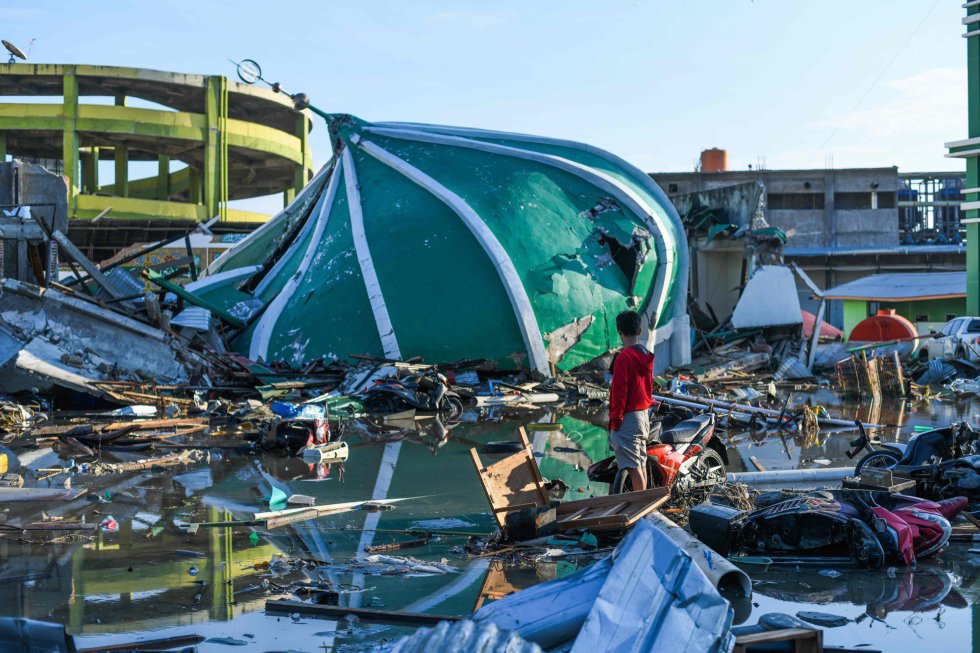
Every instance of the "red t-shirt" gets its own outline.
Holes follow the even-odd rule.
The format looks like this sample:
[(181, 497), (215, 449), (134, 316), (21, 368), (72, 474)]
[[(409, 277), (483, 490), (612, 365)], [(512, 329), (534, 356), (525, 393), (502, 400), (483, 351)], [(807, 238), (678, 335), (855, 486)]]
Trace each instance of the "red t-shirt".
[(654, 402), (652, 397), (653, 385), (653, 370), (654, 354), (641, 345), (624, 348), (615, 358), (613, 365), (613, 376), (610, 390), (608, 427), (611, 432), (620, 428), (625, 413), (646, 409), (652, 406)]

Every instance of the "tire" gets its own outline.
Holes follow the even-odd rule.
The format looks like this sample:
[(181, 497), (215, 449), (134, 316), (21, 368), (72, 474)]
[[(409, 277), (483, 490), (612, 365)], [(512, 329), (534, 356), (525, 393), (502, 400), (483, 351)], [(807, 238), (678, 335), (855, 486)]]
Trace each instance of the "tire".
[(898, 455), (892, 452), (884, 450), (880, 450), (865, 456), (859, 461), (855, 467), (855, 475), (859, 477), (864, 469), (887, 469), (892, 467), (898, 463), (900, 459)]
[(720, 454), (710, 447), (703, 450), (687, 475), (676, 480), (671, 489), (672, 500), (677, 503), (697, 504), (707, 499), (715, 485), (727, 481), (726, 466)]
[(632, 484), (626, 469), (619, 469), (617, 472), (613, 482), (610, 486), (610, 494), (620, 494), (632, 491)]
[[(615, 477), (610, 487), (610, 494), (621, 494), (633, 491), (632, 482), (626, 469), (621, 468), (617, 472)], [(653, 467), (648, 461), (646, 470), (647, 476), (647, 489), (659, 486), (657, 481), (654, 477), (654, 472)]]
[(446, 416), (449, 420), (453, 420), (459, 417), (463, 411), (463, 405), (460, 399), (456, 397), (446, 396), (443, 400), (443, 404), (440, 412)]

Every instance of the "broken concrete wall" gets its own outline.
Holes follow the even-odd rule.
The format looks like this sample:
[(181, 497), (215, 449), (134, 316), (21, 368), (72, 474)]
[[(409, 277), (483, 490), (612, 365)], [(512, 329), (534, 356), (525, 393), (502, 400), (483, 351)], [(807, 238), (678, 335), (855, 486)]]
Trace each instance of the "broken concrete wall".
[(0, 260), (0, 277), (12, 278), (39, 284), (37, 271), (51, 269), (48, 258), (50, 250), (44, 241), (44, 231), (35, 222), (42, 221), (49, 231), (56, 229), (67, 233), (68, 219), (68, 192), (67, 181), (63, 176), (52, 173), (39, 165), (15, 161), (0, 163), (0, 245), (2, 249)]
[(34, 388), (45, 389), (58, 386), (93, 394), (100, 394), (90, 382), (113, 380), (150, 381), (160, 384), (187, 382), (191, 369), (202, 367), (201, 361), (175, 344), (172, 337), (157, 329), (89, 302), (11, 279), (0, 281), (0, 391), (13, 392)]

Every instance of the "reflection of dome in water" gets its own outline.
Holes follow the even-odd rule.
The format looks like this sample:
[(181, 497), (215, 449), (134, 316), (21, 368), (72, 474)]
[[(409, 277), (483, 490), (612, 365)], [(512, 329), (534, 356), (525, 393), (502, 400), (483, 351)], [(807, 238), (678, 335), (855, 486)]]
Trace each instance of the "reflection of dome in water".
[[(656, 341), (666, 341), (673, 332), (675, 356), (683, 350), (687, 331), (682, 288), (686, 287), (686, 243), (677, 213), (650, 177), (607, 152), (577, 143), (515, 134), (404, 123), (366, 123), (346, 115), (335, 115), (330, 126), (336, 157), (288, 208), (216, 262), (206, 278), (191, 287), (197, 294), (253, 319), (233, 345), (253, 357), (299, 364), (321, 357), (340, 358), (356, 352), (439, 362), (481, 356), (510, 367), (519, 362), (546, 373), (551, 363), (566, 370), (618, 346), (614, 316), (630, 306), (656, 318)], [(659, 363), (668, 363), (671, 348), (662, 347)]]

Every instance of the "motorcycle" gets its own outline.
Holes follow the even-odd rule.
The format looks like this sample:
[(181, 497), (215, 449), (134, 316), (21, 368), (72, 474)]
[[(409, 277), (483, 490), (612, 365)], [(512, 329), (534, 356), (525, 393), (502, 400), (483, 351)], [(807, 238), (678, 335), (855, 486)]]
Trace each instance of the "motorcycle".
[(980, 454), (980, 436), (965, 420), (946, 427), (914, 434), (907, 443), (876, 443), (871, 440), (861, 422), (855, 422), (860, 431), (860, 436), (849, 444), (853, 447), (847, 453), (848, 457), (853, 458), (862, 450), (869, 452), (855, 465), (855, 474), (860, 475), (863, 469), (891, 469), (897, 466), (917, 466), (934, 464), (971, 455)]
[(952, 531), (949, 520), (966, 507), (967, 500), (961, 497), (935, 502), (898, 494), (848, 490), (814, 492), (786, 497), (786, 493), (773, 493), (775, 498), (759, 497), (756, 510), (742, 511), (726, 506), (706, 504), (693, 508), (690, 515), (690, 525), (696, 536), (722, 555), (765, 555), (778, 564), (823, 566), (849, 564), (878, 570), (887, 563), (910, 566), (917, 560), (933, 555), (946, 546)]
[[(709, 413), (695, 416), (675, 422), (670, 428), (661, 432), (652, 426), (672, 422), (676, 412), (668, 412), (663, 422), (651, 421), (651, 435), (646, 448), (647, 488), (669, 487), (676, 498), (689, 497), (693, 495), (706, 496), (714, 485), (725, 480), (728, 461), (727, 450), (715, 435), (715, 416)], [(587, 472), (589, 480), (610, 484), (610, 494), (632, 492), (632, 482), (625, 469), (619, 469), (614, 455), (591, 465)]]
[(446, 377), (434, 370), (430, 370), (405, 379), (387, 379), (379, 381), (365, 391), (363, 401), (366, 408), (382, 412), (395, 412), (412, 408), (423, 411), (439, 413), (452, 421), (463, 413), (463, 405), (460, 396), (450, 389)]

